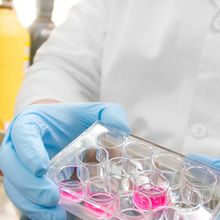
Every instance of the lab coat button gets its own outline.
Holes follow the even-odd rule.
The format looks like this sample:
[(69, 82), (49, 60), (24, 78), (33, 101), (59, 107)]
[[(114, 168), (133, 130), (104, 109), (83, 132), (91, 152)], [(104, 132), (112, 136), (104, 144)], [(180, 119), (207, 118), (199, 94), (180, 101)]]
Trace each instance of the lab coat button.
[(205, 125), (201, 124), (197, 124), (193, 126), (192, 131), (193, 133), (196, 138), (202, 138), (206, 136), (207, 134), (207, 129)]

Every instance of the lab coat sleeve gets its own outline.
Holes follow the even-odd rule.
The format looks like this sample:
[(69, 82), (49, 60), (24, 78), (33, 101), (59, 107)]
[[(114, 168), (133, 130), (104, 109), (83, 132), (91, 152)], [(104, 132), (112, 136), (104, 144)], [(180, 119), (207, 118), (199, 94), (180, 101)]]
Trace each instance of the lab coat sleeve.
[(17, 98), (15, 111), (18, 112), (35, 101), (43, 99), (53, 99), (65, 102), (73, 102), (96, 101), (99, 99), (99, 95), (102, 61), (102, 55), (103, 45), (107, 30), (107, 26), (111, 5), (111, 0), (82, 0), (81, 2), (73, 6), (67, 19), (62, 25), (54, 30), (48, 40), (38, 51), (34, 63), (27, 71), (21, 89)]

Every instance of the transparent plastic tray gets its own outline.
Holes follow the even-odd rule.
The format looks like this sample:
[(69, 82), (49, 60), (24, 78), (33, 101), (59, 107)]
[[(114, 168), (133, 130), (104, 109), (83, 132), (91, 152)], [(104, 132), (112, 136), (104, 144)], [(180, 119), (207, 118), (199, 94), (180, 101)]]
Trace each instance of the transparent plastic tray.
[[(96, 122), (71, 143), (63, 150), (52, 159), (48, 175), (52, 180), (56, 182), (55, 180), (58, 170), (65, 166), (69, 165), (76, 164), (76, 153), (79, 149), (84, 148), (87, 146), (97, 145), (97, 136), (109, 130), (113, 130), (120, 133), (122, 132), (114, 128), (107, 126), (100, 122)], [(196, 163), (184, 158), (184, 156), (170, 150), (147, 141), (132, 135), (127, 135), (126, 133), (127, 137), (126, 142), (134, 141), (138, 140), (143, 142), (148, 143), (154, 146), (156, 154), (163, 151), (169, 152), (179, 157), (183, 158), (185, 164), (185, 168), (198, 165), (201, 167), (207, 168), (217, 175), (217, 183), (213, 192), (211, 200), (207, 203), (201, 205), (199, 209), (193, 217), (179, 218), (177, 217), (169, 218), (169, 220), (187, 220), (191, 219), (196, 220), (217, 220), (217, 217), (220, 213), (220, 174), (218, 171), (206, 166), (206, 165)], [(114, 220), (123, 219), (123, 217), (117, 218), (118, 217), (113, 218), (112, 216), (117, 216), (114, 209), (110, 209), (106, 208), (105, 213), (99, 214), (90, 210), (84, 205), (86, 201), (90, 203), (93, 201), (89, 201), (85, 196), (84, 201), (79, 202), (75, 202), (70, 199), (66, 198), (61, 195), (60, 203), (64, 208), (67, 211), (77, 216), (82, 219), (90, 220), (101, 219), (110, 219)], [(147, 217), (143, 219), (151, 219)], [(94, 204), (95, 207), (98, 204)], [(164, 217), (160, 220), (165, 219)]]

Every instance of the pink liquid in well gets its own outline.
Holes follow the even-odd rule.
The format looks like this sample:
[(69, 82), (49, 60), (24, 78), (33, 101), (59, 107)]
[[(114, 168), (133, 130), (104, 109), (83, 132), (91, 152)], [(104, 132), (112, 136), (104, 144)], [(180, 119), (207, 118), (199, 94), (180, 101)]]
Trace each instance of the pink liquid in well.
[(167, 204), (167, 195), (165, 190), (161, 188), (152, 186), (150, 188), (146, 188), (143, 186), (136, 188), (136, 190), (134, 194), (134, 198), (133, 198), (136, 205), (140, 208), (145, 210), (149, 210), (150, 206), (149, 201), (143, 194), (139, 193), (140, 192), (144, 193), (150, 199), (152, 207), (152, 209), (154, 209), (158, 207), (163, 206)]
[(151, 203), (148, 198), (144, 197), (143, 194), (139, 193), (141, 192), (135, 191), (134, 196), (133, 198), (134, 202), (138, 208), (140, 208), (144, 210), (151, 210), (151, 206), (150, 202)]
[(65, 182), (65, 187), (60, 186), (60, 191), (61, 197), (72, 200), (72, 201), (77, 202), (81, 202), (83, 200), (84, 192), (81, 182), (77, 181), (70, 181), (72, 182), (68, 182), (68, 186)]
[[(91, 211), (97, 213), (95, 214), (101, 215), (105, 214), (106, 210), (110, 208), (112, 203), (113, 203), (113, 198), (114, 198), (112, 194), (111, 193), (103, 192), (101, 193), (93, 193), (88, 195), (88, 197), (91, 202), (84, 201), (84, 205)], [(108, 217), (111, 217), (109, 216), (111, 215), (107, 214)]]

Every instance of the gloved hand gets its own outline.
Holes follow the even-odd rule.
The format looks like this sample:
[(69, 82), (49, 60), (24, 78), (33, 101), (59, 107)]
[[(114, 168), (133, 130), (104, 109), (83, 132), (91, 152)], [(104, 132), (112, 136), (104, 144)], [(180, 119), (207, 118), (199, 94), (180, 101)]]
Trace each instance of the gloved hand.
[(0, 168), (4, 174), (4, 183), (6, 192), (14, 204), (27, 216), (33, 220), (62, 220), (66, 219), (64, 210), (58, 205), (59, 195), (57, 186), (45, 175), (49, 166), (49, 160), (61, 150), (69, 143), (98, 119), (105, 123), (127, 131), (129, 130), (124, 110), (118, 104), (94, 103), (87, 103), (85, 104), (60, 104), (32, 105), (24, 111), (16, 116), (9, 127), (8, 131), (0, 149)]
[(193, 161), (205, 164), (215, 169), (220, 170), (220, 158), (216, 158), (207, 156), (206, 155), (198, 154), (190, 154), (186, 157), (189, 159), (193, 160)]

